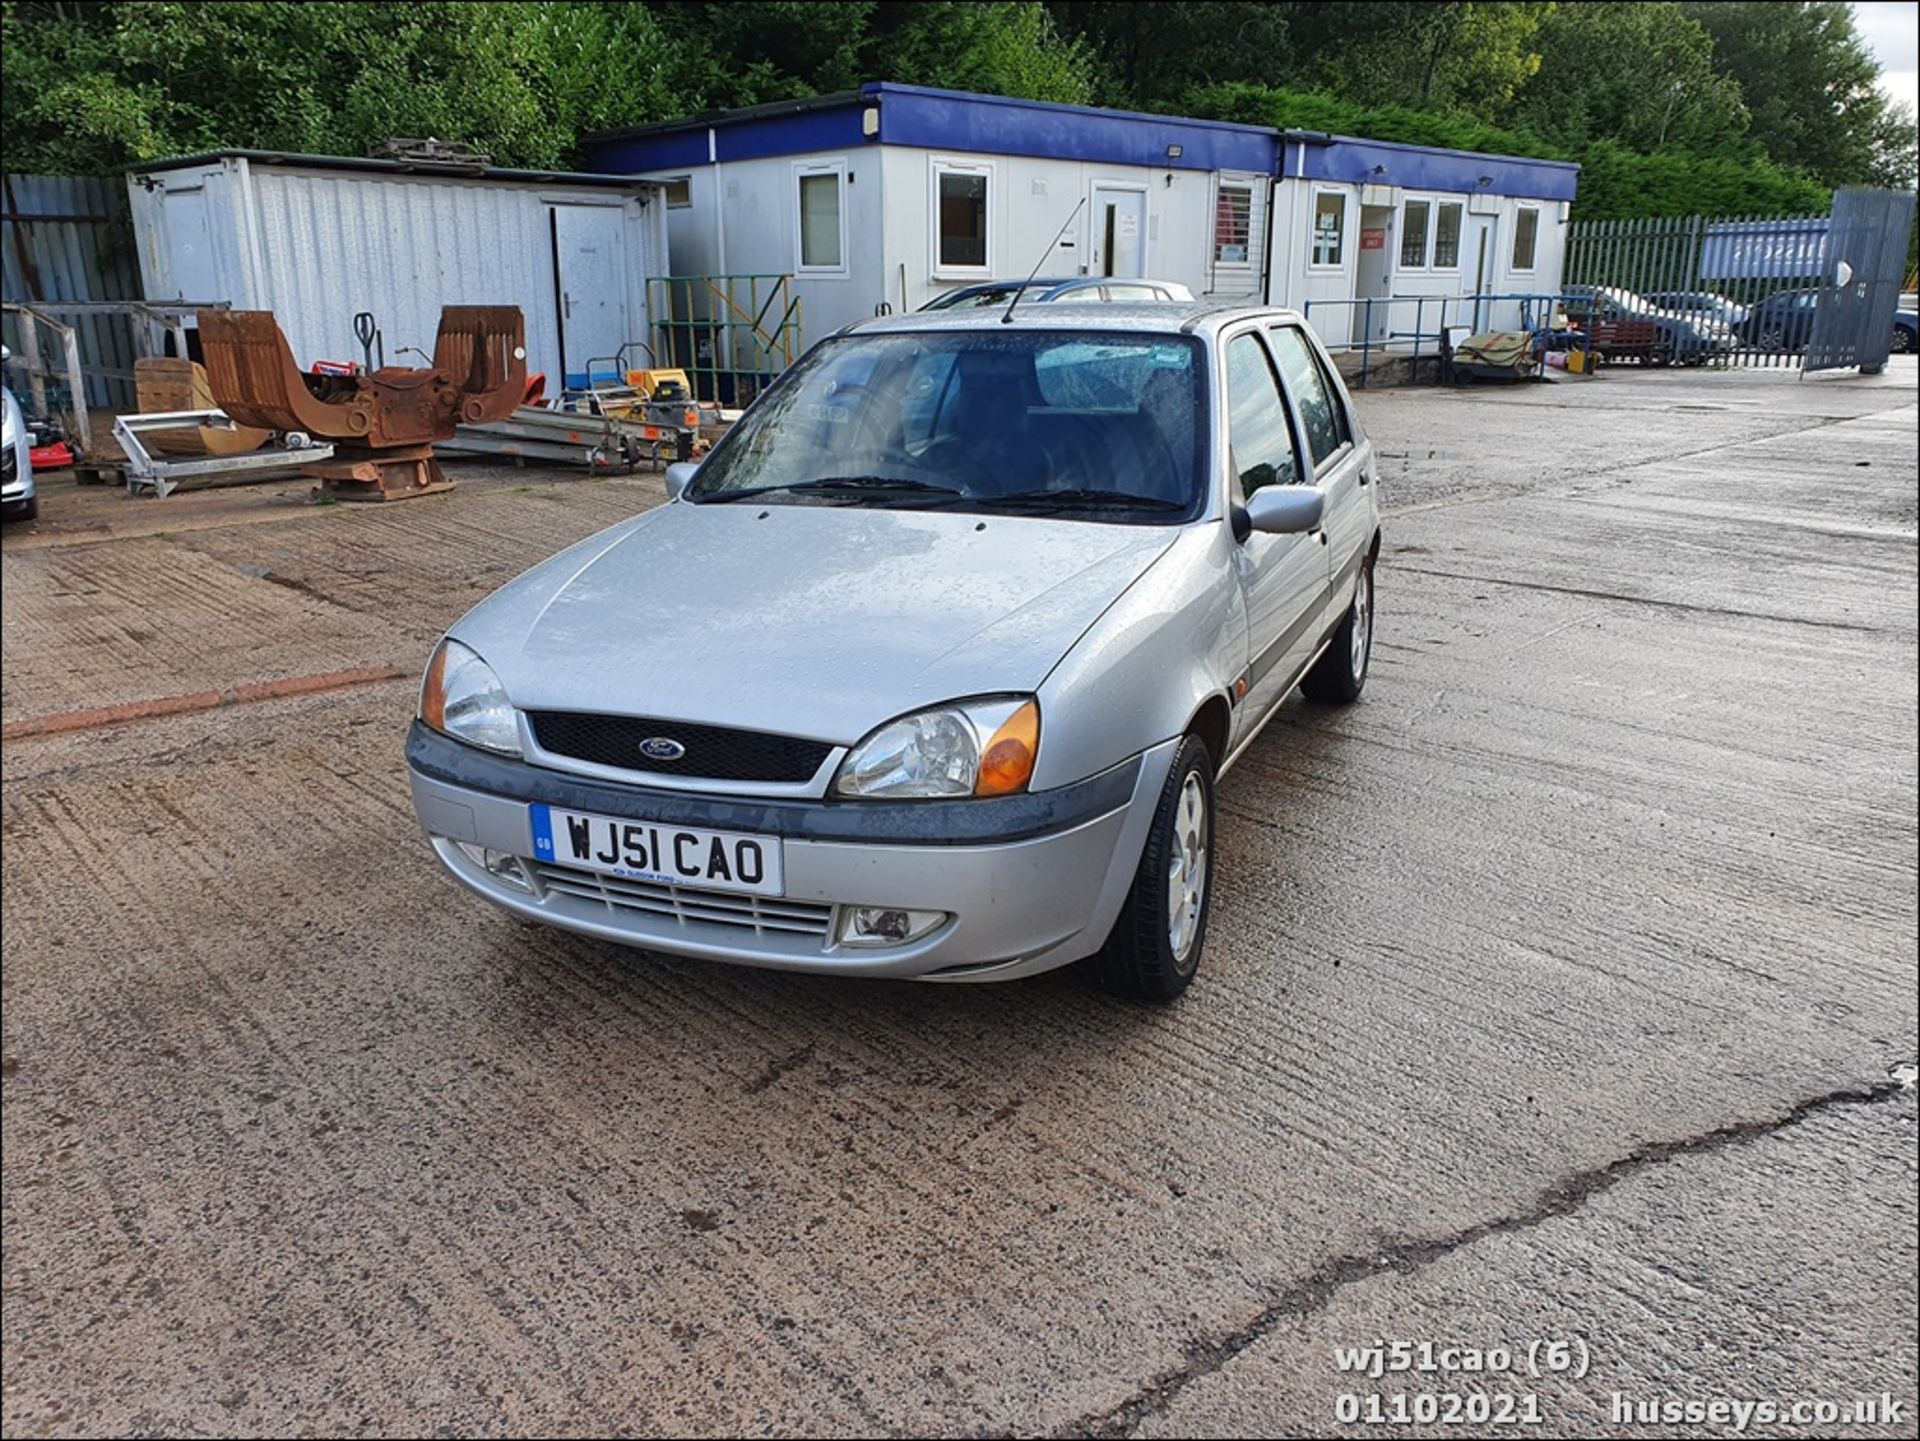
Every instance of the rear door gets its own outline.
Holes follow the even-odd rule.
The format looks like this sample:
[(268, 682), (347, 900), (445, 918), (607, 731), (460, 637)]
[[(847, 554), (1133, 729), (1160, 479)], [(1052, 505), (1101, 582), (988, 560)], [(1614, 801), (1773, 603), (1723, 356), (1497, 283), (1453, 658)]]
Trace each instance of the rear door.
[(1323, 352), (1306, 328), (1292, 323), (1270, 327), (1269, 336), (1285, 385), (1294, 403), (1303, 444), (1310, 463), (1312, 481), (1322, 492), (1325, 504), (1323, 523), (1329, 562), (1328, 625), (1342, 612), (1370, 540), (1374, 507), (1369, 491), (1373, 483), (1372, 447), (1355, 423), (1344, 392)]
[(1091, 274), (1117, 278), (1138, 278), (1145, 275), (1147, 215), (1147, 190), (1128, 186), (1096, 186), (1093, 191), (1091, 208), (1093, 235)]
[[(1283, 698), (1318, 640), (1329, 574), (1323, 533), (1280, 535), (1252, 532), (1236, 547), (1235, 562), (1246, 605), (1249, 649), (1247, 689), (1236, 712), (1234, 732), (1236, 744)], [(1243, 506), (1248, 496), (1268, 485), (1312, 484), (1296, 434), (1296, 425), (1265, 342), (1256, 328), (1227, 338), (1224, 346), (1230, 463), (1233, 475), (1232, 504)]]
[(611, 371), (610, 360), (630, 337), (625, 332), (624, 213), (621, 207), (571, 204), (552, 207), (556, 294), (560, 316), (560, 349), (563, 373), (569, 386), (586, 385), (589, 362), (599, 361), (598, 371)]

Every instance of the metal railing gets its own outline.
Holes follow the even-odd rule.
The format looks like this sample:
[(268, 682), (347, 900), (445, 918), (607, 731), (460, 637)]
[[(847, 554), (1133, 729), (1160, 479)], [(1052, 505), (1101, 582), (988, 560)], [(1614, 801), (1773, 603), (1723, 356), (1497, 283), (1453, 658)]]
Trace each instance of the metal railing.
[[(1326, 327), (1314, 326), (1331, 352), (1360, 352), (1359, 383), (1364, 389), (1379, 360), (1408, 360), (1416, 370), (1421, 359), (1437, 359), (1446, 352), (1446, 335), (1449, 328), (1466, 326), (1472, 334), (1490, 329), (1541, 332), (1548, 330), (1555, 308), (1569, 299), (1560, 293), (1524, 293), (1440, 296), (1396, 296), (1306, 300), (1301, 314), (1312, 324), (1316, 313), (1338, 312), (1346, 317), (1346, 339), (1328, 335)], [(1500, 307), (1515, 307), (1502, 315)]]
[(698, 399), (742, 408), (792, 362), (802, 346), (802, 308), (788, 274), (654, 276), (648, 279), (649, 313), (653, 318), (657, 364), (686, 371)]

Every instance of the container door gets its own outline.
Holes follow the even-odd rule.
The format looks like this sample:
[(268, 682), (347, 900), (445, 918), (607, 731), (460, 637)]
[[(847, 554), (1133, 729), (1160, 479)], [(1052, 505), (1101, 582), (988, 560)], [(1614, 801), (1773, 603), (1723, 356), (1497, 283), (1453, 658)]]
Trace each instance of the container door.
[(1145, 190), (1122, 188), (1094, 187), (1092, 208), (1093, 252), (1090, 273), (1107, 277), (1138, 278), (1145, 276), (1145, 254), (1147, 196)]
[(196, 180), (193, 184), (166, 188), (163, 214), (165, 230), (169, 241), (168, 272), (174, 294), (157, 299), (208, 301), (236, 299), (220, 284), (219, 273), (212, 250), (208, 200), (204, 186)]
[(615, 352), (632, 337), (626, 335), (625, 308), (624, 222), (622, 209), (613, 206), (557, 205), (551, 209), (561, 368), (568, 388), (588, 385), (589, 362), (597, 374), (612, 375)]

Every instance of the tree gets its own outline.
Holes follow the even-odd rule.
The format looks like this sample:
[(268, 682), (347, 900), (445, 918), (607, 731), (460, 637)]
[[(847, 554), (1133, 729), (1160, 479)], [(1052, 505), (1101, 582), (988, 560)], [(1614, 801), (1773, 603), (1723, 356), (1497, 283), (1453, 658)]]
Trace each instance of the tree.
[(1738, 84), (1751, 117), (1750, 134), (1764, 152), (1778, 163), (1803, 169), (1828, 186), (1867, 183), (1881, 172), (1890, 104), (1877, 87), (1879, 66), (1856, 30), (1850, 5), (1836, 1), (1778, 3), (1774, 0), (1711, 0), (1682, 7), (1712, 36), (1715, 71)]
[(1063, 32), (1084, 43), (1095, 62), (1095, 99), (1103, 104), (1150, 111), (1177, 111), (1188, 91), (1202, 84), (1265, 80), (1287, 72), (1294, 58), (1289, 29), (1294, 5), (1243, 0), (1186, 0), (1179, 4), (1149, 4), (1136, 0), (1065, 0), (1048, 6)]
[(1476, 0), (1365, 0), (1361, 3), (1300, 4), (1292, 7), (1291, 33), (1306, 82), (1366, 104), (1404, 103), (1439, 109), (1457, 109), (1487, 120), (1497, 117), (1537, 69), (1541, 60), (1533, 41), (1541, 20), (1554, 7), (1543, 3), (1480, 3)]
[(642, 7), (527, 3), (460, 4), (447, 0), (289, 4), (244, 0), (220, 4), (159, 3), (6, 4), (0, 15), (6, 69), (5, 164), (11, 170), (98, 174), (135, 162), (206, 149), (244, 148), (357, 155), (393, 135), (425, 135), (472, 144), (501, 163), (548, 167), (566, 163), (580, 131), (599, 125), (665, 118), (679, 111), (672, 52), (651, 16)]
[(1652, 152), (1673, 146), (1704, 153), (1733, 154), (1753, 148), (1745, 138), (1748, 119), (1737, 82), (1713, 69), (1711, 36), (1676, 3), (1618, 3), (1614, 0), (1558, 5), (1541, 21), (1536, 40), (1542, 63), (1507, 114), (1509, 119), (1556, 142), (1577, 147), (1603, 137), (1631, 150)]

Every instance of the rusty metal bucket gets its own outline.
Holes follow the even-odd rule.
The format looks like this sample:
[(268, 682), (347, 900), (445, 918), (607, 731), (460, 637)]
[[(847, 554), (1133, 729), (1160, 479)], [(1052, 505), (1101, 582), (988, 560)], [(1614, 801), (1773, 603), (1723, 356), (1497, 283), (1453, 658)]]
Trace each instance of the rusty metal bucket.
[(229, 416), (243, 424), (304, 433), (336, 443), (335, 459), (307, 468), (323, 482), (322, 492), (340, 498), (393, 499), (451, 487), (432, 455), (432, 442), (453, 437), (456, 424), (482, 424), (509, 415), (526, 390), (524, 322), (517, 306), (450, 306), (443, 309), (432, 368), (388, 367), (347, 377), (303, 374), (272, 312), (208, 311), (198, 313), (205, 365), (214, 399)]

